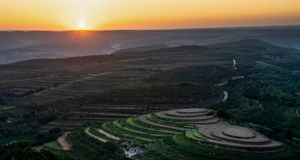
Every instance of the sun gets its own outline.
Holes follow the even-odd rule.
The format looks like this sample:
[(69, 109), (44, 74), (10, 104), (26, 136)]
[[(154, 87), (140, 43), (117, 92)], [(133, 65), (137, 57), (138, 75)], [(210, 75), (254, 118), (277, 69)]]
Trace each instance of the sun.
[(86, 25), (87, 24), (83, 21), (79, 21), (78, 24), (78, 25), (80, 28), (84, 28)]

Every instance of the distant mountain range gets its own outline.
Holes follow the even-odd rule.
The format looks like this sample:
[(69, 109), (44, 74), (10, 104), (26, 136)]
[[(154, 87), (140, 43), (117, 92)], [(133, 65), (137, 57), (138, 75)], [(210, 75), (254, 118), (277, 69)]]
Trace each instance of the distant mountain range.
[(207, 45), (234, 41), (246, 39), (258, 39), (271, 44), (279, 46), (300, 49), (300, 26), (284, 26), (280, 27), (257, 27), (233, 28), (192, 29), (172, 30), (145, 30), (141, 31), (137, 30), (105, 31), (65, 31), (61, 32), (43, 31), (22, 31), (0, 32), (0, 64), (6, 64), (31, 59), (47, 59), (73, 57), (91, 55), (101, 55), (110, 54), (117, 51), (118, 53), (130, 51), (140, 51), (151, 50), (188, 45)]

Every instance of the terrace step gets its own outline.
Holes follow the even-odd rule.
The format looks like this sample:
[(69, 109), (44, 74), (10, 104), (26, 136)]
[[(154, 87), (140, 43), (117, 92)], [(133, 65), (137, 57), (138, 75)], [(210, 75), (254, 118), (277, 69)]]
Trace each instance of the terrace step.
[(177, 134), (177, 132), (167, 131), (166, 130), (154, 129), (152, 128), (153, 126), (146, 125), (150, 127), (148, 127), (140, 126), (142, 125), (138, 124), (134, 121), (133, 122), (132, 116), (130, 119), (129, 117), (126, 121), (126, 125), (131, 127), (132, 128), (139, 130), (146, 131), (146, 132), (159, 133), (164, 134), (173, 135)]
[(151, 121), (147, 118), (147, 114), (145, 114), (143, 115), (138, 117), (138, 120), (142, 123), (143, 123), (156, 127), (164, 129), (173, 131), (177, 132), (181, 132), (187, 130), (187, 128), (178, 127), (172, 126), (167, 125), (158, 123)]
[(214, 119), (215, 117), (215, 115), (208, 116), (206, 115), (207, 114), (198, 116), (190, 117), (174, 117), (166, 115), (167, 112), (165, 111), (161, 112), (156, 113), (157, 116), (161, 118), (170, 119), (179, 121), (188, 122), (186, 123), (191, 122), (199, 122), (207, 120)]

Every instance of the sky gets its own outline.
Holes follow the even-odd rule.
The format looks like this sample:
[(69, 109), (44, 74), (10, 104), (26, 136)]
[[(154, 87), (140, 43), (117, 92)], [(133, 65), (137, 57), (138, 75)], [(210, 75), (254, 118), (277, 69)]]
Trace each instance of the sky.
[(168, 29), (191, 28), (237, 27), (246, 26), (263, 26), (286, 25), (300, 25), (300, 0), (0, 0), (0, 30), (76, 30), (80, 29), (93, 30), (108, 30), (131, 29), (138, 29), (142, 30), (149, 29)]

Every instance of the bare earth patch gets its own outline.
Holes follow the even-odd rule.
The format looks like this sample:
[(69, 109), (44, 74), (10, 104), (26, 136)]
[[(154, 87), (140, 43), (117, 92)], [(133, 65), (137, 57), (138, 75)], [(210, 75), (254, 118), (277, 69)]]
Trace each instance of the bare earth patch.
[(63, 150), (71, 150), (72, 147), (70, 143), (66, 141), (66, 137), (61, 137), (63, 136), (59, 137), (57, 140), (59, 144), (60, 143), (62, 147)]
[(39, 146), (33, 147), (35, 150), (35, 151), (39, 152), (42, 148), (43, 150), (43, 145)]

